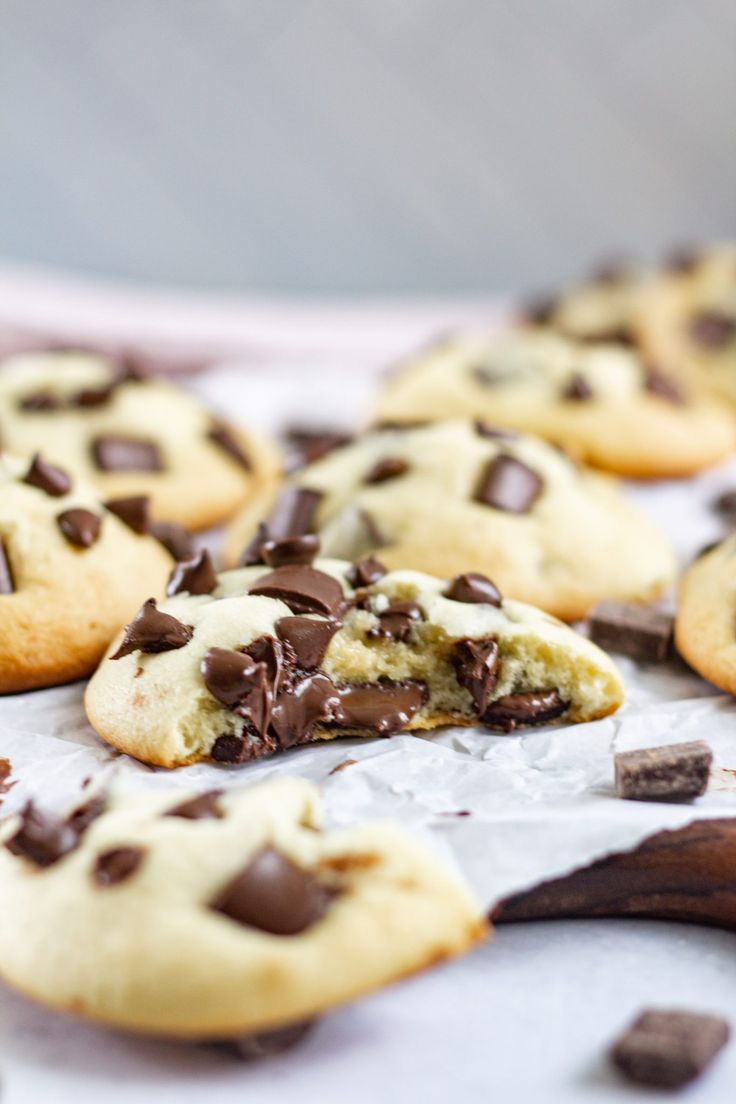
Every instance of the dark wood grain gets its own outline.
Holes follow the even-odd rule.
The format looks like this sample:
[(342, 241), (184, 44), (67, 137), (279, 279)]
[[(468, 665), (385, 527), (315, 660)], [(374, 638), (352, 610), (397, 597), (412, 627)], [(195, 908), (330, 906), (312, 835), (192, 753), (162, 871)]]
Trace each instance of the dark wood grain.
[(540, 919), (586, 917), (644, 917), (694, 922), (736, 930), (736, 823), (735, 819), (700, 820), (681, 829), (659, 832), (631, 852), (614, 854), (562, 878), (555, 879), (503, 900), (492, 912), (491, 919), (498, 923)]

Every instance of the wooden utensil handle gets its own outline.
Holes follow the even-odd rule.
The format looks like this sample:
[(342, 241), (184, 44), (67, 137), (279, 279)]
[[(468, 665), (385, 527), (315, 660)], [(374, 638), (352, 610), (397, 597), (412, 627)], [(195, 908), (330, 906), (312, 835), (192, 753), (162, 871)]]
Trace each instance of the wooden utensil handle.
[(585, 917), (644, 917), (695, 922), (736, 930), (736, 823), (735, 819), (698, 820), (682, 829), (661, 832), (647, 839), (633, 851), (609, 856), (573, 873), (512, 896), (499, 903), (490, 915), (496, 923), (538, 919)]

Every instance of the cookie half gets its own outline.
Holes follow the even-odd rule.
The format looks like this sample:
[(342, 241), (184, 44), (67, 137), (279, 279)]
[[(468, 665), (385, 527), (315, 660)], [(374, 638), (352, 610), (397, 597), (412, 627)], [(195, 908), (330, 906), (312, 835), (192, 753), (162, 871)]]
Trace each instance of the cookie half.
[(85, 701), (88, 717), (103, 740), (148, 763), (172, 767), (208, 759), (224, 763), (241, 763), (307, 743), (346, 735), (372, 737), (433, 728), (450, 723), (506, 730), (552, 722), (587, 721), (613, 712), (624, 700), (621, 679), (611, 660), (592, 643), (537, 609), (501, 597), (491, 580), (469, 573), (448, 582), (414, 571), (387, 572), (374, 558), (355, 565), (333, 560), (245, 568), (219, 574), (208, 593), (178, 593), (157, 607), (149, 602), (113, 645), (88, 686)]
[(54, 685), (89, 675), (98, 663), (112, 635), (147, 595), (163, 593), (173, 560), (158, 541), (143, 531), (144, 501), (111, 502), (108, 510), (90, 489), (66, 471), (37, 455), (29, 462), (0, 453), (0, 694)]
[(273, 446), (215, 418), (194, 395), (160, 378), (142, 377), (122, 365), (88, 353), (45, 352), (14, 357), (0, 364), (0, 447), (19, 455), (29, 455), (40, 449), (93, 484), (103, 499), (145, 494), (150, 497), (153, 517), (198, 529), (222, 522), (251, 495), (276, 481), (278, 464)]
[(132, 796), (98, 795), (62, 821), (31, 807), (5, 824), (0, 852), (0, 975), (13, 987), (50, 1007), (105, 1024), (134, 1031), (196, 1039), (224, 1039), (301, 1022), (470, 948), (488, 932), (477, 902), (455, 875), (400, 827), (384, 822), (332, 832), (322, 831), (318, 793), (307, 781), (282, 778), (244, 791), (195, 795), (176, 791)]
[(581, 617), (603, 597), (645, 602), (659, 596), (673, 582), (676, 559), (662, 536), (624, 497), (616, 485), (606, 477), (578, 467), (562, 452), (537, 438), (469, 421), (446, 421), (418, 427), (407, 426), (373, 431), (294, 474), (280, 497), (265, 496), (237, 515), (226, 534), (225, 556), (228, 566), (241, 561), (265, 517), (269, 531), (277, 537), (306, 532), (318, 533), (324, 554), (352, 560), (373, 551), (391, 568), (414, 568), (445, 577), (473, 570), (490, 575), (505, 594), (541, 607), (567, 621)]
[(562, 444), (584, 461), (610, 472), (633, 477), (672, 477), (690, 475), (723, 459), (736, 448), (736, 422), (713, 401), (687, 393), (687, 389), (651, 366), (633, 347), (571, 340), (549, 329), (527, 328), (496, 336), (458, 336), (432, 347), (390, 377), (379, 400), (376, 421), (401, 422), (475, 416)]
[(685, 660), (703, 677), (728, 693), (736, 694), (736, 536), (731, 536), (695, 561), (683, 576), (679, 588), (679, 598), (675, 626), (675, 639), (678, 650)]

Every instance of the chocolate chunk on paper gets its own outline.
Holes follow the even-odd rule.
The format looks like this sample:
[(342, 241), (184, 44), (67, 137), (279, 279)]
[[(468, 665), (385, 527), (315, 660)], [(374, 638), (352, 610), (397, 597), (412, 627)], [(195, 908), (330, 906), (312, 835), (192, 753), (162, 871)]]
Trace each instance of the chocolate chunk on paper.
[(602, 648), (624, 654), (636, 659), (655, 662), (664, 660), (671, 653), (673, 626), (673, 617), (650, 607), (609, 600), (603, 600), (593, 609), (588, 618), (590, 638)]
[(62, 512), (57, 517), (57, 525), (68, 542), (78, 547), (88, 548), (95, 544), (99, 537), (101, 528), (101, 520), (99, 516), (86, 509), (74, 508)]
[(92, 458), (95, 465), (100, 471), (138, 471), (159, 472), (164, 470), (164, 464), (158, 444), (150, 440), (111, 435), (95, 437), (91, 445)]
[(173, 596), (180, 593), (188, 593), (192, 595), (203, 595), (210, 594), (217, 582), (217, 577), (211, 557), (207, 550), (203, 549), (192, 559), (177, 563), (169, 579), (167, 587), (167, 596)]
[(243, 926), (250, 927), (279, 936), (293, 936), (307, 930), (323, 917), (329, 906), (332, 894), (315, 875), (299, 866), (271, 845), (261, 849), (225, 888), (212, 904), (211, 908)]
[(318, 613), (330, 616), (338, 615), (343, 605), (344, 597), (341, 586), (332, 576), (303, 564), (289, 564), (261, 577), (249, 590), (250, 595), (261, 595), (282, 600), (295, 613)]
[(71, 488), (71, 480), (65, 471), (44, 461), (39, 452), (33, 456), (29, 469), (24, 478), (24, 482), (41, 490), (49, 496), (58, 497), (65, 495)]
[(633, 1082), (654, 1087), (674, 1089), (686, 1085), (703, 1073), (730, 1038), (730, 1026), (722, 1016), (678, 1010), (654, 1010), (643, 1011), (612, 1047), (610, 1054), (613, 1063), (625, 1077)]
[(534, 470), (513, 457), (501, 454), (497, 456), (486, 465), (475, 493), (475, 501), (500, 510), (517, 514), (523, 514), (529, 511), (543, 490), (543, 480)]
[(117, 651), (108, 658), (117, 660), (137, 650), (149, 654), (153, 654), (175, 649), (185, 646), (192, 639), (193, 627), (184, 624), (171, 615), (157, 609), (155, 598), (146, 601), (130, 624), (126, 627), (123, 640)]
[(451, 581), (443, 596), (458, 602), (477, 604), (488, 604), (498, 607), (502, 606), (502, 597), (497, 587), (492, 581), (482, 574), (474, 572), (470, 572), (456, 576)]
[(616, 794), (620, 797), (631, 800), (652, 801), (687, 801), (703, 795), (707, 787), (713, 758), (711, 750), (706, 741), (692, 741), (685, 743), (620, 752), (614, 756)]
[(150, 498), (145, 495), (125, 497), (109, 500), (104, 503), (106, 509), (115, 515), (134, 532), (140, 535), (148, 534), (151, 525), (150, 510)]
[(0, 595), (7, 595), (13, 593), (15, 588), (12, 572), (6, 547), (3, 539), (0, 535)]

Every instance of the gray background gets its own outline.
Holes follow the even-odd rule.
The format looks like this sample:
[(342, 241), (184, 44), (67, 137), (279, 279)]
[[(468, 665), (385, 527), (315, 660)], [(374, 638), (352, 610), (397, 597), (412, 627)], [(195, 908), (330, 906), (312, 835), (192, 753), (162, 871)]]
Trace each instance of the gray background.
[(736, 203), (736, 2), (730, 0), (241, 0), (0, 0), (0, 256), (100, 273), (198, 286), (320, 293), (452, 291), (529, 287), (575, 273), (601, 253), (627, 251), (650, 256), (671, 242), (733, 234)]

